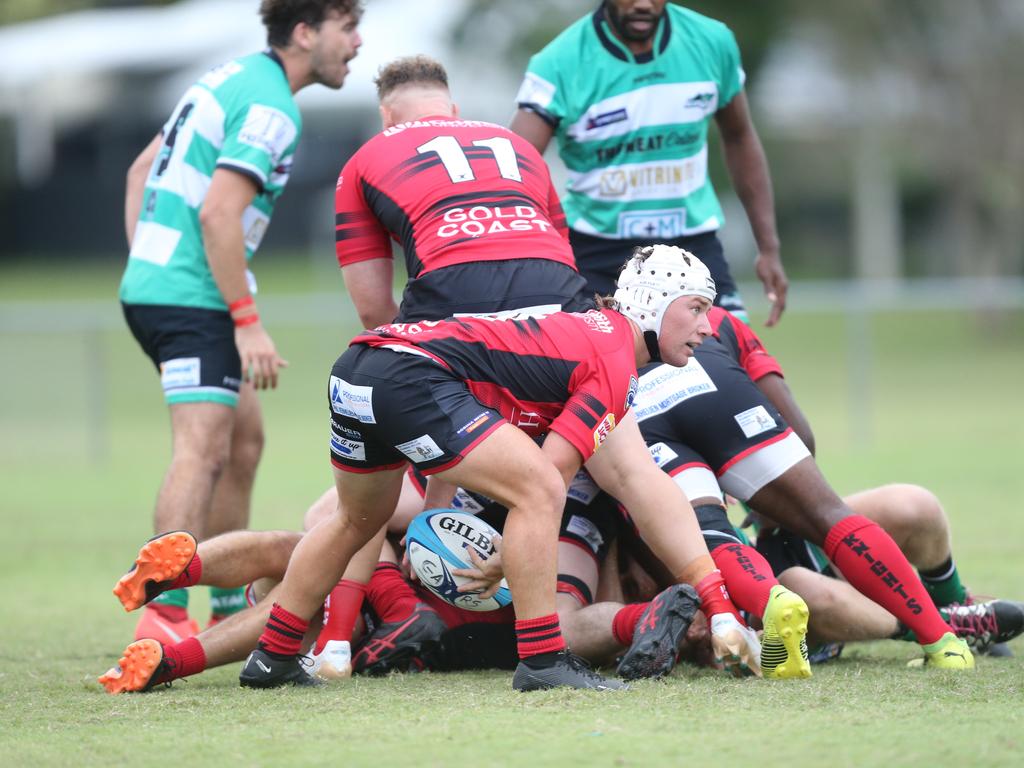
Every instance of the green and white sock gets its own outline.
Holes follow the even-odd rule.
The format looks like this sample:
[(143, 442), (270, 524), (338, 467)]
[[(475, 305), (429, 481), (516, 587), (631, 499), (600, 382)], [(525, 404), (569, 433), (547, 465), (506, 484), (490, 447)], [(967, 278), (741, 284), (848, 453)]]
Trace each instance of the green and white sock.
[(188, 608), (189, 596), (187, 589), (175, 589), (164, 592), (149, 603), (152, 605), (161, 605), (185, 608)]
[(941, 608), (952, 603), (964, 604), (967, 599), (966, 589), (961, 582), (958, 571), (950, 555), (946, 561), (933, 569), (919, 570), (919, 575), (923, 584), (936, 606)]

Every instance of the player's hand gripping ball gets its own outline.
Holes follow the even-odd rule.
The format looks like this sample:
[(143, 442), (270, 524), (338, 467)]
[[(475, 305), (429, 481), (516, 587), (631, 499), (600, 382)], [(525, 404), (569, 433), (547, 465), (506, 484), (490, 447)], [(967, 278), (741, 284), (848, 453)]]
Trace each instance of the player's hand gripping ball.
[(459, 587), (474, 581), (471, 577), (454, 574), (455, 570), (476, 568), (469, 553), (472, 548), (483, 560), (495, 555), (494, 539), (499, 534), (492, 526), (471, 514), (450, 509), (436, 509), (423, 512), (410, 523), (406, 536), (407, 555), (411, 566), (423, 586), (450, 604), (471, 611), (487, 611), (496, 610), (511, 603), (512, 596), (505, 579), (500, 580), (499, 588), (492, 597), (483, 597), (480, 591), (459, 593)]

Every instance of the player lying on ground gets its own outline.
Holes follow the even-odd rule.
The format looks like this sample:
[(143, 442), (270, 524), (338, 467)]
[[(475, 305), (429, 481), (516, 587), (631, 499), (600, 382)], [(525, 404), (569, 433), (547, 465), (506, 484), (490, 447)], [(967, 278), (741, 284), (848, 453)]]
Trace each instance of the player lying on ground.
[(719, 568), (736, 603), (756, 617), (761, 614), (775, 580), (765, 559), (738, 540), (725, 514), (721, 490), (749, 503), (753, 508), (822, 545), (852, 585), (911, 627), (924, 647), (929, 665), (969, 667), (973, 662), (963, 643), (956, 639), (898, 546), (877, 524), (846, 506), (827, 484), (803, 442), (752, 379), (764, 380), (766, 388), (789, 401), (785, 408), (802, 432), (809, 435), (809, 428), (785, 387), (780, 368), (748, 327), (717, 307), (710, 315), (716, 334), (697, 350), (694, 360), (684, 370), (655, 365), (643, 371), (635, 409), (644, 437), (661, 467), (683, 487), (695, 508)]
[[(588, 604), (596, 587), (597, 566), (616, 534), (618, 513), (612, 505), (592, 506), (589, 501), (598, 498), (596, 484), (581, 472), (566, 503), (559, 543), (559, 605), (568, 595), (573, 607), (563, 626), (567, 642), (591, 661), (601, 662), (609, 654), (627, 652), (623, 664), (631, 678), (643, 676), (651, 660), (675, 650), (697, 608), (696, 596), (688, 585), (673, 585), (650, 604)], [(378, 621), (354, 658), (355, 672), (377, 674), (426, 662), (431, 669), (515, 667), (516, 659), (512, 611), (481, 613), (459, 609), (442, 601), (427, 590), (409, 585), (395, 566), (393, 553), (378, 565), (364, 593)], [(119, 581), (114, 591), (130, 611), (167, 588), (201, 584), (234, 587), (249, 583), (251, 597), (260, 596), (283, 577), (288, 559), (302, 534), (283, 531), (229, 533), (195, 546), (194, 539), (181, 531), (149, 541), (140, 551), (135, 568)], [(111, 693), (142, 690), (242, 658), (256, 641), (269, 612), (268, 601), (184, 641), (163, 645), (152, 639), (131, 643), (117, 666), (99, 679)], [(326, 669), (325, 679), (347, 675), (348, 657), (331, 653), (332, 620), (354, 624), (354, 619), (329, 617), (322, 625), (314, 623), (307, 641), (316, 637), (328, 650), (312, 658), (311, 672)], [(506, 511), (492, 503), (487, 508), (463, 494), (464, 503), (502, 523)], [(420, 498), (422, 484), (407, 482), (407, 495)], [(321, 515), (322, 504), (313, 505), (308, 516)], [(589, 610), (577, 610), (586, 599)]]

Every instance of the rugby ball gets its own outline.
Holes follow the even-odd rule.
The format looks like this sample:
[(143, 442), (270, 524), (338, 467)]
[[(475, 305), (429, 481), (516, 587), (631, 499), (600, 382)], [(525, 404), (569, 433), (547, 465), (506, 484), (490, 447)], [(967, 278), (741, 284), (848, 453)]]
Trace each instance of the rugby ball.
[(410, 564), (423, 586), (453, 606), (472, 611), (493, 611), (512, 603), (512, 595), (504, 578), (497, 593), (491, 598), (481, 598), (478, 593), (460, 593), (457, 588), (471, 580), (451, 573), (453, 569), (474, 567), (467, 551), (470, 546), (485, 559), (494, 554), (493, 538), (498, 532), (484, 521), (471, 514), (451, 509), (436, 509), (425, 511), (412, 520), (407, 530), (406, 546)]

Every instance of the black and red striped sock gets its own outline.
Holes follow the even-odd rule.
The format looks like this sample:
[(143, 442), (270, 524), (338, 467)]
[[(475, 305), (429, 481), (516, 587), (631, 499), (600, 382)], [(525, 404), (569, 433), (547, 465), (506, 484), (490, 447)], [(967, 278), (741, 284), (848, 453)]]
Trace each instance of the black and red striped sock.
[(420, 600), (412, 587), (405, 579), (398, 565), (394, 563), (384, 562), (378, 564), (368, 586), (367, 597), (374, 610), (384, 623), (400, 622), (409, 617)]
[(279, 604), (274, 603), (268, 620), (258, 642), (258, 647), (265, 651), (282, 656), (298, 655), (301, 643), (310, 623), (282, 608)]
[(200, 673), (206, 669), (206, 657), (204, 649), (196, 637), (191, 637), (177, 643), (162, 646), (164, 658), (168, 662), (162, 674), (157, 677), (154, 683), (158, 684)]
[(167, 588), (168, 590), (173, 589), (186, 588), (194, 585), (198, 583), (202, 574), (202, 563), (197, 551), (186, 568)]
[(613, 617), (612, 629), (613, 635), (619, 644), (625, 646), (631, 646), (636, 628), (644, 612), (650, 604), (649, 602), (625, 605)]
[(695, 587), (701, 602), (701, 610), (710, 622), (711, 617), (717, 614), (729, 613), (733, 615), (741, 625), (746, 626), (746, 622), (742, 618), (731, 599), (721, 572), (716, 569), (707, 574)]
[(758, 551), (749, 545), (730, 543), (718, 546), (710, 553), (716, 566), (720, 570), (730, 596), (736, 606), (754, 616), (762, 617), (769, 601), (771, 588), (779, 583), (776, 578), (770, 565)]
[(332, 640), (351, 641), (355, 625), (367, 592), (367, 585), (353, 580), (342, 579), (331, 591), (324, 605), (323, 625), (317, 639), (314, 653), (321, 653), (327, 642)]
[(541, 654), (552, 653), (563, 651), (566, 647), (560, 628), (558, 614), (554, 613), (547, 616), (515, 621), (515, 626), (518, 654), (520, 659), (524, 659)]
[(843, 519), (830, 530), (825, 540), (825, 553), (841, 572), (848, 582), (866, 596), (883, 607), (914, 632), (921, 644), (933, 643), (952, 630), (942, 618), (914, 570), (892, 538), (876, 523), (861, 515), (852, 515)]

